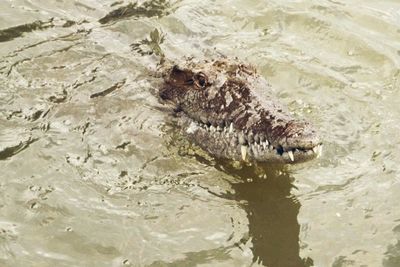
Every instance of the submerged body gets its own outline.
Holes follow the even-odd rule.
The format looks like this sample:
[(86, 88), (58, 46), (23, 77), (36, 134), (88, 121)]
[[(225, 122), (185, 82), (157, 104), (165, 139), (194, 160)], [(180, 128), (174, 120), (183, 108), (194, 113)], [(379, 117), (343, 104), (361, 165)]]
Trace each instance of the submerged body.
[(310, 123), (293, 117), (271, 94), (270, 87), (264, 78), (257, 73), (254, 67), (226, 59), (221, 59), (209, 61), (197, 61), (189, 59), (182, 64), (165, 66), (163, 72), (164, 84), (160, 91), (160, 98), (173, 104), (183, 132), (190, 140), (215, 157), (236, 160), (278, 163), (293, 163), (306, 161), (314, 158), (320, 154), (322, 149), (320, 140), (315, 130)]

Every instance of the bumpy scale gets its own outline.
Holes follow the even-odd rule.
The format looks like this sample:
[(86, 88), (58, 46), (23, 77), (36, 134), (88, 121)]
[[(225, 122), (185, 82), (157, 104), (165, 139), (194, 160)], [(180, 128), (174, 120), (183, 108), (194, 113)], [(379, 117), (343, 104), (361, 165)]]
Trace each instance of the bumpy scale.
[(295, 118), (272, 96), (270, 87), (264, 78), (257, 74), (256, 70), (251, 66), (226, 59), (199, 62), (192, 59), (189, 59), (180, 65), (172, 64), (165, 64), (162, 69), (164, 81), (163, 87), (159, 91), (161, 99), (173, 104), (180, 124), (184, 133), (190, 140), (215, 157), (236, 160), (282, 163), (295, 163), (310, 160), (320, 155), (322, 150), (321, 142), (315, 130), (309, 122)]

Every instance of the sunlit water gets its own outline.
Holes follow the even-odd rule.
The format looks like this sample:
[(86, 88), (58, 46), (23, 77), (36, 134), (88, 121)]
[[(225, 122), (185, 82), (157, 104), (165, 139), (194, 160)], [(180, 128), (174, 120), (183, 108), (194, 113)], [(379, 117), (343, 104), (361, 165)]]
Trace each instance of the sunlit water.
[[(375, 266), (396, 267), (400, 266), (400, 11), (400, 3), (394, 0), (348, 1), (191, 1), (153, 1), (130, 5), (128, 1), (2, 0), (0, 7), (0, 266), (7, 266), (299, 266)], [(185, 55), (206, 58), (221, 54), (242, 59), (256, 66), (269, 81), (278, 97), (296, 114), (313, 122), (320, 131), (324, 142), (324, 155), (319, 159), (297, 166), (244, 166), (219, 162), (192, 146), (174, 129), (168, 109), (158, 102), (156, 94), (160, 81), (153, 72), (159, 56), (149, 53), (161, 50), (168, 59), (180, 61)], [(154, 43), (157, 31), (161, 40)]]

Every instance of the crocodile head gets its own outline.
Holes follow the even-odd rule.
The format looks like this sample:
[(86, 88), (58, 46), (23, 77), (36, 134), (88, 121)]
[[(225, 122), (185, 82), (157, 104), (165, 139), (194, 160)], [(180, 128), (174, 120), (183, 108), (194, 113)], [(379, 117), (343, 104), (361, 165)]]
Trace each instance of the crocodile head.
[(296, 118), (277, 102), (271, 94), (271, 88), (263, 77), (257, 74), (256, 70), (251, 66), (226, 59), (198, 62), (190, 59), (180, 65), (172, 64), (163, 71), (164, 84), (160, 91), (160, 98), (173, 104), (183, 131), (190, 140), (215, 157), (236, 160), (282, 163), (291, 163), (302, 162), (314, 158), (320, 154), (322, 148), (320, 140), (316, 132), (310, 123)]

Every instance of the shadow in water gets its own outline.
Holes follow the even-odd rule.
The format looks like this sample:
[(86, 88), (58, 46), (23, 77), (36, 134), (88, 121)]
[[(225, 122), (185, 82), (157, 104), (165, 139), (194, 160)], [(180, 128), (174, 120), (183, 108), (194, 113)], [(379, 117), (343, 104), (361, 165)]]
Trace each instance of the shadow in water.
[[(398, 240), (396, 244), (393, 244), (389, 245), (389, 246), (386, 253), (385, 254), (386, 257), (385, 258), (383, 261), (383, 266), (386, 267), (396, 267), (400, 266), (400, 240)], [(395, 229), (400, 230), (399, 228), (400, 228), (398, 225)]]
[[(238, 178), (239, 183), (231, 184), (235, 192), (218, 196), (243, 203), (243, 209), (247, 212), (249, 236), (252, 244), (253, 261), (257, 266), (282, 267), (308, 267), (313, 266), (313, 260), (310, 258), (300, 258), (299, 236), (300, 228), (297, 218), (301, 204), (291, 193), (293, 179), (287, 171), (282, 167), (248, 166), (243, 166), (240, 168), (236, 168), (230, 164), (218, 163), (215, 167), (220, 170)], [(218, 248), (209, 250), (186, 253), (183, 259), (172, 262), (157, 261), (148, 266), (156, 267), (165, 266), (194, 266), (200, 264), (208, 264), (213, 261), (224, 261), (230, 259), (229, 253), (233, 249), (237, 248), (239, 244), (234, 244), (231, 246)]]
[(299, 235), (300, 227), (298, 223), (297, 218), (301, 204), (291, 193), (293, 179), (285, 169), (281, 167), (268, 167), (244, 166), (240, 170), (228, 165), (224, 164), (219, 167), (224, 171), (239, 178), (242, 182), (231, 185), (236, 192), (225, 197), (243, 202), (243, 207), (247, 214), (249, 225), (249, 233), (252, 243), (253, 261), (265, 266), (282, 267), (304, 267), (313, 266), (313, 262), (311, 258), (302, 259), (299, 255)]

